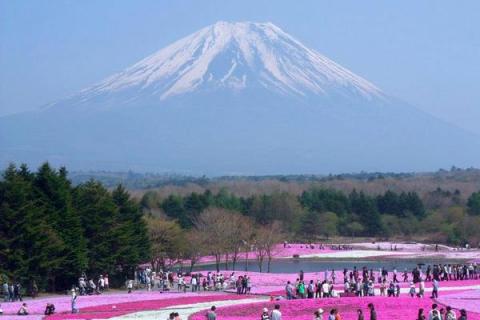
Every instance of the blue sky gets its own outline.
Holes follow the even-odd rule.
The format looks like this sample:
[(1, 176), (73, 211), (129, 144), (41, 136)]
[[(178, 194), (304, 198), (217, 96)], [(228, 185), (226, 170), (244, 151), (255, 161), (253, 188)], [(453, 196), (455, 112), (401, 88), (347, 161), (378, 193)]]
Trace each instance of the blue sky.
[(0, 116), (28, 110), (84, 88), (128, 66), (176, 40), (216, 21), (271, 21), (306, 44), (392, 94), (428, 112), (480, 135), (480, 80), (480, 1), (414, 0), (311, 1), (247, 0), (213, 1), (95, 0), (73, 1), (18, 1), (0, 0)]

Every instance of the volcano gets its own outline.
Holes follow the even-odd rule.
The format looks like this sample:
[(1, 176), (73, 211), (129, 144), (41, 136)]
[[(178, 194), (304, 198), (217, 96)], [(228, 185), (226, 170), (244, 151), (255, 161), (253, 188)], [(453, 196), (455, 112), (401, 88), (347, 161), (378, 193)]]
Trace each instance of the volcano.
[(199, 174), (267, 174), (330, 173), (364, 171), (429, 171), (454, 165), (458, 167), (478, 166), (480, 162), (480, 139), (476, 136), (419, 110), (384, 92), (376, 86), (308, 47), (273, 24), (248, 22), (236, 23), (219, 22), (200, 30), (166, 47), (128, 68), (82, 91), (40, 107), (37, 111), (0, 118), (0, 164), (24, 162), (34, 167), (47, 160), (56, 165), (66, 165), (73, 170), (126, 170)]

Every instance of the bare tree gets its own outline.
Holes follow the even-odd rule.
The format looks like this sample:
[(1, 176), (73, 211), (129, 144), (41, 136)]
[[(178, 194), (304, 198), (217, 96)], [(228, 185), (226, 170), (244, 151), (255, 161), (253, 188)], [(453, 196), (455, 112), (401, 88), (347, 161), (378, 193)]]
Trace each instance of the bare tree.
[(220, 272), (220, 266), (221, 258), (226, 251), (226, 246), (230, 225), (231, 213), (226, 210), (218, 208), (210, 208), (203, 211), (195, 221), (195, 227), (199, 234), (200, 235), (199, 244), (203, 246), (205, 252), (208, 252), (214, 256), (217, 272)]
[(155, 218), (146, 218), (148, 228), (148, 232), (152, 245), (152, 267), (158, 272), (160, 268), (165, 267), (170, 261), (178, 259), (182, 250), (184, 239), (184, 232), (175, 221), (167, 221)]
[(241, 213), (233, 212), (230, 221), (230, 231), (227, 236), (226, 264), (228, 263), (228, 256), (230, 256), (232, 260), (232, 269), (235, 271), (236, 263), (244, 245), (244, 241), (251, 241), (252, 236), (254, 227), (254, 223), (251, 219), (240, 214)]
[(282, 230), (282, 226), (279, 221), (275, 221), (268, 225), (260, 227), (257, 231), (256, 242), (256, 250), (257, 260), (259, 267), (259, 271), (262, 272), (264, 259), (267, 258), (267, 272), (270, 273), (271, 269), (271, 262), (274, 256), (277, 252), (276, 249), (278, 244), (282, 238), (281, 234)]

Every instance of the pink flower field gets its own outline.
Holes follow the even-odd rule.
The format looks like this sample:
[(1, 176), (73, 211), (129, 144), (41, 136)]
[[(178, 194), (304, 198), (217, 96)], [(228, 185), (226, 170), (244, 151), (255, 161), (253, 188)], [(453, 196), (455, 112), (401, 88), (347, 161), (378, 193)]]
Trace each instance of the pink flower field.
[[(58, 319), (90, 319), (89, 315), (86, 315), (87, 312), (98, 318), (98, 311), (108, 312), (109, 316), (103, 318), (109, 318), (114, 316), (128, 313), (143, 309), (134, 309), (133, 306), (137, 307), (141, 307), (144, 302), (148, 304), (153, 305), (152, 301), (167, 301), (174, 300), (178, 303), (190, 298), (215, 299), (226, 295), (219, 293), (202, 293), (201, 297), (198, 293), (180, 293), (174, 292), (170, 293), (148, 292), (135, 292), (131, 294), (122, 293), (118, 294), (107, 294), (92, 296), (78, 296), (76, 304), (76, 308), (80, 310), (80, 315), (63, 315)], [(47, 303), (53, 303), (56, 309), (57, 315), (48, 317), (48, 319), (53, 319), (61, 313), (69, 313), (71, 310), (71, 301), (68, 295), (63, 297), (52, 297), (26, 301), (31, 315), (27, 317), (18, 317), (14, 316), (21, 306), (21, 302), (6, 303), (2, 303), (2, 308), (4, 312), (2, 318), (11, 319), (37, 320), (42, 318)]]
[[(431, 308), (433, 301), (427, 298), (423, 299), (402, 297), (400, 298), (367, 297), (369, 298), (340, 298), (318, 299), (310, 299), (273, 302), (265, 302), (251, 303), (246, 305), (217, 308), (217, 313), (218, 319), (227, 320), (240, 320), (238, 319), (251, 320), (258, 319), (264, 307), (272, 310), (276, 303), (281, 304), (282, 319), (302, 320), (313, 318), (313, 312), (319, 308), (325, 309), (324, 318), (332, 308), (337, 308), (343, 319), (356, 319), (357, 313), (357, 309), (362, 309), (368, 316), (369, 314), (367, 306), (370, 302), (374, 304), (377, 311), (378, 320), (409, 319), (415, 319), (419, 308), (424, 308), (427, 313)], [(201, 311), (192, 316), (190, 320), (203, 320), (205, 311)], [(480, 320), (480, 313), (469, 312), (468, 320)]]
[(86, 319), (106, 319), (139, 311), (156, 310), (172, 306), (190, 304), (210, 302), (215, 302), (227, 300), (238, 300), (245, 299), (245, 296), (217, 294), (215, 295), (201, 295), (186, 297), (180, 297), (169, 299), (161, 299), (140, 301), (119, 303), (120, 304), (108, 304), (84, 308), (79, 314), (57, 314), (47, 317), (48, 320)]
[(458, 293), (454, 293), (446, 295), (439, 297), (438, 301), (445, 305), (449, 305), (453, 308), (461, 309), (465, 309), (472, 312), (480, 313), (480, 290), (471, 290)]

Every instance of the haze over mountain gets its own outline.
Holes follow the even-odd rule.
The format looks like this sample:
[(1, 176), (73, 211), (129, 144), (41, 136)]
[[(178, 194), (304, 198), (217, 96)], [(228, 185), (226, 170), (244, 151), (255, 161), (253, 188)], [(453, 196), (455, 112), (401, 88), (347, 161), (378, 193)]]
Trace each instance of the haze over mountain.
[(129, 68), (75, 94), (43, 106), (38, 111), (0, 118), (0, 161), (4, 166), (8, 161), (23, 162), (35, 166), (46, 160), (80, 170), (112, 170), (165, 171), (217, 174), (257, 174), (320, 173), (362, 171), (429, 171), (453, 165), (461, 167), (478, 166), (480, 162), (480, 138), (427, 114), (385, 93), (374, 85), (306, 46), (271, 23), (234, 23), (220, 22), (203, 29), (164, 48)]

